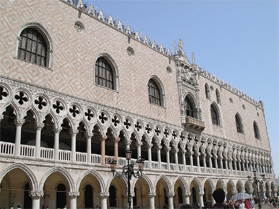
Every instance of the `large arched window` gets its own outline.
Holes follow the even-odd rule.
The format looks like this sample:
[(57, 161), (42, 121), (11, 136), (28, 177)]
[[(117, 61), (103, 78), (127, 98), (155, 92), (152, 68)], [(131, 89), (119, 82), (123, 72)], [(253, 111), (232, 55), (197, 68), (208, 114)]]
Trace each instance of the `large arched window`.
[(216, 125), (220, 125), (220, 121), (218, 111), (216, 107), (212, 104), (211, 107), (211, 115), (212, 123)]
[(245, 133), (243, 131), (243, 127), (241, 119), (239, 115), (237, 113), (235, 116), (236, 128), (238, 133)]
[(110, 88), (111, 89), (115, 89), (114, 76), (113, 69), (109, 62), (103, 57), (99, 57), (96, 62), (95, 65), (95, 83), (104, 87)]
[(260, 134), (257, 122), (255, 120), (253, 124), (255, 138), (258, 139), (260, 139)]
[(18, 59), (23, 60), (30, 63), (45, 67), (47, 67), (48, 55), (47, 43), (46, 41), (40, 32), (34, 28), (26, 28), (21, 32), (19, 40), (18, 49), (18, 53), (17, 55)]
[(207, 99), (210, 99), (210, 89), (208, 85), (209, 84), (205, 84), (205, 94)]
[(185, 98), (186, 106), (186, 115), (190, 117), (194, 117), (195, 113), (194, 115), (194, 109), (191, 101), (188, 96)]
[(158, 85), (155, 81), (154, 79), (150, 79), (148, 83), (148, 87), (149, 101), (150, 103), (155, 104), (161, 106), (162, 106), (162, 95), (160, 89)]

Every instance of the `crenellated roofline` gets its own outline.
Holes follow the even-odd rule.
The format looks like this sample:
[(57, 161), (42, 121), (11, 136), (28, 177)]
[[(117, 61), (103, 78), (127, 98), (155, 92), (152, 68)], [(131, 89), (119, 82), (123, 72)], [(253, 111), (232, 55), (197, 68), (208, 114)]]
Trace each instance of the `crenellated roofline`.
[(86, 14), (91, 17), (105, 24), (110, 27), (114, 28), (116, 30), (141, 43), (158, 52), (165, 56), (170, 57), (172, 56), (172, 52), (171, 52), (170, 48), (166, 48), (161, 44), (157, 44), (155, 40), (153, 40), (149, 39), (145, 34), (144, 38), (138, 31), (134, 32), (134, 29), (131, 29), (130, 25), (125, 26), (120, 20), (118, 21), (111, 16), (111, 15), (107, 16), (107, 14), (102, 11), (103, 10), (98, 11), (94, 8), (92, 4), (87, 9), (87, 3), (83, 3), (83, 0), (75, 0), (77, 1), (76, 6), (74, 0), (61, 0), (59, 1), (63, 2), (76, 9), (80, 11), (79, 16), (82, 13)]

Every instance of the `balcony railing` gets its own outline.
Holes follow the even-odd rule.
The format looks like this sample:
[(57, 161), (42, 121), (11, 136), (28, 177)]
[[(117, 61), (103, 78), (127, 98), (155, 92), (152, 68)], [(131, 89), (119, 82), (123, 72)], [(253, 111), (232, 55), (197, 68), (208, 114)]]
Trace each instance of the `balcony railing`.
[[(252, 175), (252, 171), (242, 171), (227, 169), (213, 168), (193, 166), (180, 164), (178, 164), (178, 168), (175, 163), (170, 163), (169, 165), (165, 162), (161, 162), (159, 168), (159, 162), (155, 161), (150, 161), (150, 165), (147, 159), (144, 165), (145, 169), (156, 170), (169, 170), (174, 172), (189, 173), (211, 174), (218, 175), (222, 175), (245, 176)], [(35, 158), (41, 160), (54, 161), (55, 156), (54, 149), (48, 148), (40, 147), (39, 157), (36, 158), (36, 147), (28, 145), (20, 145), (20, 157), (27, 158)], [(89, 160), (87, 154), (88, 153), (76, 152), (75, 155), (75, 164), (84, 163), (96, 164), (101, 165), (102, 161), (102, 156), (98, 154), (91, 154)], [(0, 156), (9, 157), (13, 158), (15, 155), (15, 144), (7, 142), (0, 141)], [(67, 150), (58, 150), (58, 161), (68, 163), (72, 161), (72, 155), (71, 151)], [(125, 157), (118, 157), (118, 166), (122, 166), (126, 165), (127, 161)], [(105, 163), (109, 164), (110, 160), (114, 159), (114, 156), (105, 156)], [(266, 178), (274, 178), (274, 173), (265, 173)], [(137, 167), (136, 159), (131, 159), (130, 163), (133, 163)]]
[(198, 131), (203, 131), (205, 127), (205, 126), (204, 122), (192, 117), (187, 116), (186, 119), (185, 127), (186, 125), (186, 127), (190, 127), (196, 129), (200, 130)]

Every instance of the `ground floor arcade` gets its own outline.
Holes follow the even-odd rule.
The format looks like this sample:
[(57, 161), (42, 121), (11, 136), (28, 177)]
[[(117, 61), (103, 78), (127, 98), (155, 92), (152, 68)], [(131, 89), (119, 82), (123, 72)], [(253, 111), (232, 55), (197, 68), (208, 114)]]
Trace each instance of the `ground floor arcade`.
[[(10, 208), (19, 205), (23, 208), (31, 208), (35, 209), (42, 208), (63, 208), (65, 207), (73, 209), (80, 208), (92, 208), (98, 205), (103, 209), (110, 208), (127, 208), (127, 179), (124, 178), (120, 179), (114, 178), (109, 167), (86, 168), (86, 166), (77, 168), (65, 165), (60, 165), (52, 166), (43, 162), (39, 164), (11, 163), (1, 163), (0, 182), (1, 180), (0, 207)], [(234, 193), (247, 191), (246, 192), (253, 194), (253, 184), (246, 178), (241, 179), (227, 176), (208, 176), (188, 174), (160, 173), (149, 171), (145, 171), (142, 177), (138, 179), (133, 178), (131, 184), (131, 193), (133, 197), (133, 205), (142, 208), (161, 208), (166, 207), (170, 209), (177, 208), (184, 203), (189, 203), (194, 205), (203, 206), (207, 204), (213, 204), (212, 192), (218, 188), (223, 188), (226, 192), (226, 198), (230, 198)], [(272, 196), (275, 192), (275, 187), (273, 182), (267, 180), (265, 184), (261, 186), (261, 190), (268, 196)]]

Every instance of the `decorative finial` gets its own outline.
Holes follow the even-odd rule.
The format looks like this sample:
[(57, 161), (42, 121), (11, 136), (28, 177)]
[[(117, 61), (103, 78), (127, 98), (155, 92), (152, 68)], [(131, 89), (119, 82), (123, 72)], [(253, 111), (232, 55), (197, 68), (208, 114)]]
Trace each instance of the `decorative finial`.
[(177, 54), (177, 49), (176, 40), (174, 40), (175, 50), (175, 54)]
[(196, 65), (195, 64), (195, 58), (193, 50), (192, 52), (192, 64)]
[(181, 39), (180, 38), (178, 43), (179, 51), (180, 56), (181, 55), (185, 55), (186, 57), (186, 55), (183, 49), (183, 43)]

